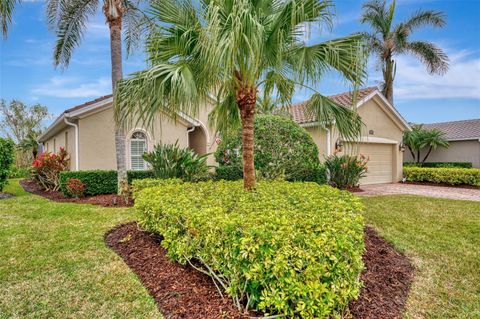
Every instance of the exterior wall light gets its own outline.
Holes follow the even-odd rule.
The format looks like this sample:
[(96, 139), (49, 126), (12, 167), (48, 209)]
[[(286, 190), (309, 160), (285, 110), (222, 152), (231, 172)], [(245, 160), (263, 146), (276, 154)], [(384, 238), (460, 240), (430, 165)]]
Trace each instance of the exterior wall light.
[(401, 152), (405, 152), (406, 148), (405, 144), (403, 142), (399, 144), (399, 149)]
[(338, 152), (342, 152), (343, 146), (343, 141), (339, 139), (340, 140), (337, 140), (335, 144), (335, 148)]

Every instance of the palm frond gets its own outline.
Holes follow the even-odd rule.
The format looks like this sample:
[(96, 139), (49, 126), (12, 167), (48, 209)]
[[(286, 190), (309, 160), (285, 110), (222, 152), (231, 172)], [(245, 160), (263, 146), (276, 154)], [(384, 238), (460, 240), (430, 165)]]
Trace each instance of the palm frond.
[(12, 22), (12, 17), (15, 6), (19, 4), (21, 2), (18, 0), (4, 0), (0, 1), (0, 23), (2, 28), (2, 32), (5, 39), (6, 38), (8, 34), (8, 30), (9, 26)]
[(424, 41), (415, 41), (407, 44), (405, 49), (420, 59), (421, 62), (427, 66), (427, 69), (430, 74), (443, 74), (447, 72), (449, 67), (449, 58), (444, 51), (432, 43)]
[(147, 37), (147, 36), (155, 26), (151, 18), (149, 17), (139, 8), (140, 4), (140, 0), (123, 0), (122, 4), (125, 11), (122, 18), (125, 47), (126, 49), (127, 57), (131, 55), (134, 50), (139, 48), (141, 44), (143, 39)]
[(439, 11), (425, 10), (419, 10), (410, 17), (404, 24), (407, 29), (411, 32), (415, 29), (424, 26), (428, 25), (436, 27), (444, 27), (446, 24), (446, 17), (444, 13)]
[(218, 100), (213, 110), (208, 114), (208, 120), (209, 126), (215, 129), (217, 133), (226, 134), (237, 131), (241, 126), (241, 122), (239, 110), (236, 102), (234, 94), (230, 94), (222, 99)]
[(306, 109), (309, 114), (314, 116), (319, 124), (325, 127), (335, 124), (341, 136), (347, 139), (355, 139), (360, 136), (363, 125), (364, 125), (360, 117), (357, 113), (355, 109), (346, 107), (335, 102), (329, 98), (318, 93), (314, 93), (311, 98), (307, 102)]
[(89, 17), (94, 15), (98, 7), (98, 0), (74, 0), (61, 3), (62, 5), (61, 12), (59, 12), (59, 18), (56, 30), (57, 39), (54, 51), (54, 65), (68, 66), (73, 51), (80, 43), (85, 31), (87, 21)]
[(384, 37), (387, 33), (388, 35), (387, 20), (386, 4), (385, 0), (375, 0), (366, 2), (362, 5), (363, 11), (360, 21), (363, 23), (368, 23), (375, 32), (383, 35)]

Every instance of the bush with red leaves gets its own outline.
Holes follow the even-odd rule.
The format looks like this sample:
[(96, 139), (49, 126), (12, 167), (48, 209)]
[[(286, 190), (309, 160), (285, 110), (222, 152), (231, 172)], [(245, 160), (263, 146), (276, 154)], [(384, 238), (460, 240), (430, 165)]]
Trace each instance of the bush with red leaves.
[(66, 188), (70, 196), (77, 198), (83, 197), (86, 188), (86, 184), (85, 184), (80, 180), (75, 178), (72, 178), (68, 179), (66, 184)]
[(32, 166), (32, 177), (43, 189), (48, 190), (58, 191), (60, 186), (59, 179), (60, 172), (63, 171), (68, 170), (69, 164), (70, 159), (68, 154), (64, 148), (60, 148), (60, 152), (58, 154), (47, 152), (42, 153), (33, 161)]

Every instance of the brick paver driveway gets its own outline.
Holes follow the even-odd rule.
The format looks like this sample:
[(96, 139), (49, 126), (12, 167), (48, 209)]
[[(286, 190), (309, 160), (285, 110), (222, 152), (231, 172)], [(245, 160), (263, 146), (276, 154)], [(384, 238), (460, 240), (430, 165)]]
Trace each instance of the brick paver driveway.
[(465, 200), (480, 201), (480, 189), (472, 189), (451, 187), (419, 185), (411, 184), (394, 183), (390, 184), (377, 184), (360, 186), (365, 191), (356, 193), (356, 195), (365, 196), (385, 195), (404, 194), (419, 195), (424, 196), (444, 198), (452, 199)]

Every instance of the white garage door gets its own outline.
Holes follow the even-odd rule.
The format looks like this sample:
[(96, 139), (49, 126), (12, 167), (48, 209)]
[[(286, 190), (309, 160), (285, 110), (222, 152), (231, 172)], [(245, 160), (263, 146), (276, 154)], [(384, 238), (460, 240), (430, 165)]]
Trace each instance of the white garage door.
[(359, 143), (354, 146), (351, 146), (355, 153), (362, 154), (370, 159), (369, 160), (367, 165), (368, 169), (366, 176), (360, 180), (360, 184), (366, 184), (389, 183), (393, 182), (393, 148), (391, 144), (363, 143)]

